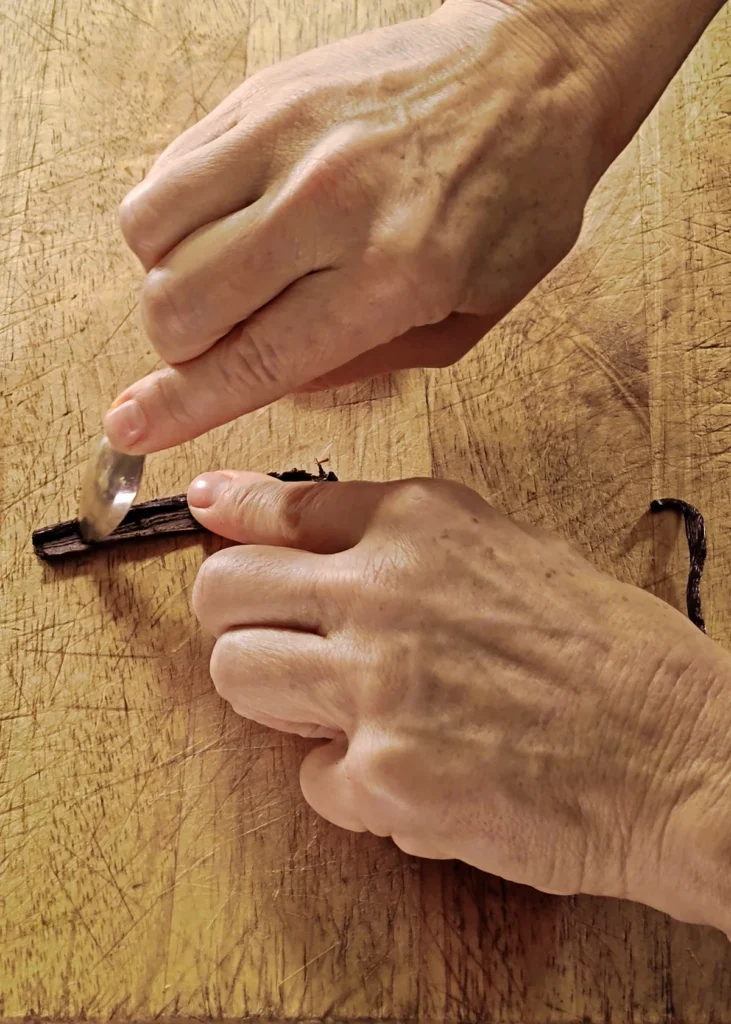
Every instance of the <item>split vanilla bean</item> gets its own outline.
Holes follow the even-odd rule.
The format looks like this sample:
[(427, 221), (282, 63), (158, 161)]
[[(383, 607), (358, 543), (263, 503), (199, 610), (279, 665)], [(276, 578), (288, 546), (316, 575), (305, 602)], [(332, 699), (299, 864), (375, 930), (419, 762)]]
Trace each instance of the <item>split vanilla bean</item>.
[[(106, 539), (90, 544), (85, 541), (80, 532), (78, 519), (69, 520), (36, 530), (31, 536), (36, 556), (45, 561), (58, 559), (71, 555), (81, 555), (112, 543), (169, 535), (206, 532), (204, 527), (194, 518), (189, 509), (186, 496), (182, 494), (133, 505), (120, 525)], [(295, 469), (281, 473), (269, 473), (268, 475), (286, 482), (307, 481), (337, 482), (336, 474), (325, 471), (320, 464), (318, 474)]]

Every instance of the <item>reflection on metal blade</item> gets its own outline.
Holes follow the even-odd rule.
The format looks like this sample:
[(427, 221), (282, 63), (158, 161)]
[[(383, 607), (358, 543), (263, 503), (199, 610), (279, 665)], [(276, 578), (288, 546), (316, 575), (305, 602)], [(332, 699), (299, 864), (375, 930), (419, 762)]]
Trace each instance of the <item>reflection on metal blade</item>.
[(106, 436), (102, 434), (93, 447), (82, 483), (79, 512), (79, 529), (84, 539), (89, 543), (98, 541), (109, 535), (122, 521), (133, 503), (139, 488), (144, 466), (144, 457), (121, 453), (112, 447)]

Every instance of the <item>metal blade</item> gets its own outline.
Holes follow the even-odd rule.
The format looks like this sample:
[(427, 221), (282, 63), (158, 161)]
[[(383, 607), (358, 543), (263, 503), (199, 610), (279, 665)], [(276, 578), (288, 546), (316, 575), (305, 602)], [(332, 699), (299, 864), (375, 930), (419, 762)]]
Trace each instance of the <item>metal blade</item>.
[(106, 436), (102, 435), (94, 444), (82, 483), (79, 511), (79, 531), (87, 543), (97, 542), (108, 536), (121, 523), (133, 503), (139, 489), (144, 467), (145, 457), (121, 453), (112, 447)]

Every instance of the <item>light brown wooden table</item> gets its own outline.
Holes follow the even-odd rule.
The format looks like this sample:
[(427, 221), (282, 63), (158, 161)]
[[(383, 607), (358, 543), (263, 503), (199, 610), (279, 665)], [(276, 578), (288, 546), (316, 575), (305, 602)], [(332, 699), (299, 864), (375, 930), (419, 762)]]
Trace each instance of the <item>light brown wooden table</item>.
[[(550, 899), (456, 865), (419, 863), (382, 841), (342, 833), (314, 818), (297, 793), (297, 767), (305, 744), (241, 722), (213, 693), (207, 676), (207, 648), (187, 604), (196, 569), (213, 542), (164, 543), (92, 558), (62, 571), (41, 568), (30, 550), (30, 529), (73, 514), (85, 452), (111, 396), (155, 362), (134, 317), (138, 270), (125, 251), (116, 226), (116, 205), (163, 145), (256, 69), (326, 40), (427, 12), (428, 0), (0, 0), (0, 929), (0, 1018), (153, 1020), (159, 1017), (479, 1021), (522, 1022), (731, 1020), (731, 948), (719, 934), (675, 924), (642, 908), (594, 899)], [(465, 480), (509, 513), (555, 528), (580, 543), (597, 563), (683, 607), (686, 551), (679, 524), (642, 517), (652, 496), (677, 495), (697, 503), (709, 519), (711, 550), (704, 595), (709, 631), (723, 643), (731, 638), (731, 550), (728, 529), (731, 488), (731, 183), (731, 9), (724, 10), (641, 133), (599, 186), (577, 251), (474, 354), (457, 367), (278, 405), (150, 462), (145, 497), (181, 491), (196, 472), (223, 465), (269, 470), (325, 460), (344, 478), (433, 474)]]

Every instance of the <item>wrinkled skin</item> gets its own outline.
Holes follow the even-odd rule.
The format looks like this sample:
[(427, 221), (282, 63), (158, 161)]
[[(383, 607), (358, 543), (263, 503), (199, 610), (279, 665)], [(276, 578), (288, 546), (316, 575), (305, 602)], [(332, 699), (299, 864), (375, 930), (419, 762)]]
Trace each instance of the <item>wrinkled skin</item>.
[[(464, 488), (434, 483), (289, 486), (249, 475), (228, 475), (229, 489), (214, 500), (207, 479), (190, 488), (202, 523), (241, 544), (208, 560), (196, 585), (193, 608), (217, 638), (211, 669), (216, 686), (238, 711), (264, 724), (327, 740), (303, 762), (302, 789), (313, 807), (341, 826), (392, 836), (403, 849), (428, 857), (454, 857), (549, 891), (603, 893), (637, 899), (686, 919), (729, 929), (727, 771), (731, 714), (729, 657), (678, 614), (651, 597), (600, 574), (563, 543), (505, 519)], [(104, 424), (112, 442), (126, 451), (149, 452), (180, 443), (289, 393), (407, 367), (448, 365), (462, 356), (571, 249), (593, 185), (640, 124), (718, 7), (717, 0), (448, 0), (434, 15), (316, 50), (259, 73), (172, 144), (121, 207), (122, 228), (146, 272), (141, 295), (142, 316), (152, 343), (168, 366), (122, 392)]]
[(587, 197), (609, 158), (597, 157), (595, 93), (599, 76), (588, 63), (567, 61), (556, 43), (505, 4), (451, 3), (433, 15), (314, 50), (254, 75), (164, 152), (146, 179), (123, 202), (120, 218), (127, 241), (148, 271), (140, 297), (147, 334), (164, 360), (174, 365), (132, 386), (119, 399), (105, 426), (115, 445), (146, 452), (176, 444), (302, 387), (322, 387), (404, 367), (448, 365), (464, 354), (565, 256), (577, 238)]
[(123, 200), (120, 215), (124, 235), (147, 272), (141, 294), (142, 317), (151, 341), (168, 366), (122, 392), (104, 422), (114, 445), (143, 454), (180, 443), (294, 391), (331, 386), (407, 367), (451, 365), (469, 350), (567, 254), (578, 236), (585, 205), (593, 186), (638, 128), (723, 0), (448, 0), (432, 15), (341, 41), (256, 73), (166, 149), (144, 181)]
[(188, 498), (201, 523), (240, 544), (215, 554), (201, 568), (193, 596), (194, 613), (217, 639), (211, 663), (212, 681), (237, 712), (267, 726), (328, 740), (304, 760), (301, 787), (316, 811), (345, 828), (389, 836), (408, 853), (435, 858), (458, 858), (509, 879), (557, 893), (589, 892), (641, 900), (683, 919), (727, 927), (726, 785), (731, 713), (730, 657), (671, 607), (598, 571), (562, 540), (504, 517), (463, 486), (430, 480), (388, 484), (285, 484), (253, 474), (206, 475), (192, 484)]

